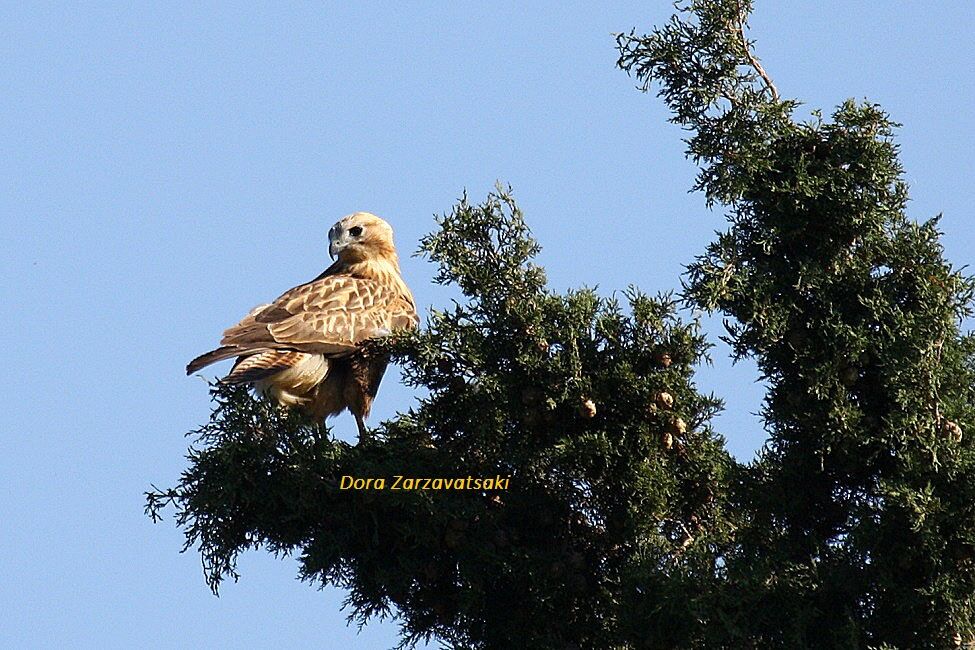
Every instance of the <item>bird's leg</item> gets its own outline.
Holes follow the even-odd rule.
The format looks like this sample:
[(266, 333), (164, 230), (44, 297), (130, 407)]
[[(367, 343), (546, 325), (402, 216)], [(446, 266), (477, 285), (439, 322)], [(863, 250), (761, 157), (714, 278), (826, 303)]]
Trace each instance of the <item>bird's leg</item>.
[(358, 427), (359, 435), (359, 443), (371, 441), (371, 435), (366, 426), (363, 417), (359, 414), (354, 414), (356, 422)]

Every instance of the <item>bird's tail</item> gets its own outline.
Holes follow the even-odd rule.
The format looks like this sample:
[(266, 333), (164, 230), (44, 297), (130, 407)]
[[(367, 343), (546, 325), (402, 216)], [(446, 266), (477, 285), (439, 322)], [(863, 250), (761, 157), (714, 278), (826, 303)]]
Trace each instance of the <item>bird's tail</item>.
[(235, 356), (239, 356), (240, 352), (239, 348), (228, 346), (223, 346), (199, 356), (191, 361), (186, 368), (187, 376), (215, 362)]
[[(310, 355), (295, 351), (281, 350), (263, 350), (240, 358), (223, 381), (227, 383), (248, 383), (258, 381), (286, 371), (294, 369), (300, 371), (300, 365), (313, 358), (317, 363), (315, 368), (323, 375), (325, 370), (324, 359), (321, 355)], [(321, 377), (316, 377), (313, 383), (320, 381)], [(294, 377), (295, 381), (301, 377)]]

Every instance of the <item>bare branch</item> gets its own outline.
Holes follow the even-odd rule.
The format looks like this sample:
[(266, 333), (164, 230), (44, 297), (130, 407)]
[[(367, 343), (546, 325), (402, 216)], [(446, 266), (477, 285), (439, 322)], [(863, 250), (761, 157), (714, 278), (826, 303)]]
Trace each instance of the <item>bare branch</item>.
[(749, 63), (761, 78), (772, 97), (773, 101), (779, 101), (779, 95), (775, 86), (770, 77), (764, 69), (759, 60), (751, 51), (750, 43), (746, 35), (746, 22), (744, 9), (740, 1), (738, 3), (738, 19), (737, 30), (744, 51)]

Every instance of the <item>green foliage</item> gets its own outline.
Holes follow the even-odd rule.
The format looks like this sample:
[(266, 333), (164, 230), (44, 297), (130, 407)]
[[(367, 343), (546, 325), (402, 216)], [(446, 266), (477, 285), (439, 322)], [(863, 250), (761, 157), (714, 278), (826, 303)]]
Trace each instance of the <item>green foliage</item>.
[[(187, 537), (187, 548), (199, 547), (211, 586), (234, 572), (235, 557), (245, 549), (263, 545), (275, 553), (298, 553), (304, 577), (348, 588), (353, 617), (361, 622), (398, 610), (406, 644), (433, 635), (455, 647), (609, 647), (629, 645), (636, 634), (650, 647), (685, 645), (700, 632), (700, 618), (685, 605), (718, 577), (718, 549), (726, 544), (731, 527), (722, 500), (733, 464), (707, 423), (721, 403), (694, 390), (690, 374), (707, 349), (696, 324), (681, 322), (670, 297), (651, 298), (631, 289), (622, 300), (601, 298), (587, 288), (562, 295), (546, 290), (543, 271), (531, 262), (538, 249), (509, 193), (500, 190), (480, 206), (462, 201), (421, 244), (421, 252), (437, 265), (437, 282), (458, 287), (466, 297), (448, 310), (431, 312), (426, 329), (388, 341), (386, 351), (402, 364), (407, 382), (427, 392), (414, 409), (381, 426), (377, 442), (353, 447), (332, 438), (327, 430), (237, 389), (218, 385), (213, 389), (217, 406), (190, 453), (191, 466), (175, 488), (149, 494), (150, 514), (172, 503)], [(507, 490), (394, 491), (389, 489), (395, 475), (419, 477), (511, 477)], [(386, 490), (340, 490), (343, 475), (387, 479)]]
[(907, 192), (892, 136), (895, 125), (876, 105), (845, 102), (828, 121), (797, 122), (792, 116), (798, 103), (779, 99), (755, 60), (741, 30), (751, 6), (731, 0), (693, 1), (672, 23), (646, 37), (620, 36), (620, 66), (636, 74), (645, 89), (657, 82), (677, 121), (690, 132), (688, 153), (703, 166), (697, 184), (710, 201), (728, 205), (730, 226), (689, 269), (685, 293), (690, 304), (727, 315), (728, 340), (737, 357), (754, 357), (769, 388), (763, 411), (769, 436), (765, 453), (751, 465), (734, 501), (749, 518), (727, 560), (729, 593), (721, 617), (732, 624), (708, 629), (712, 645), (775, 647), (942, 647), (971, 636), (975, 575), (972, 571), (973, 499), (971, 438), (963, 435), (974, 423), (970, 340), (959, 335), (959, 322), (970, 313), (973, 283), (945, 263), (935, 219), (919, 225), (905, 216)]
[[(692, 373), (709, 349), (696, 323), (681, 320), (671, 295), (648, 296), (635, 289), (607, 299), (586, 288), (559, 295), (546, 287), (544, 271), (532, 262), (539, 250), (509, 192), (500, 188), (477, 206), (464, 197), (421, 243), (420, 252), (436, 266), (435, 280), (458, 290), (464, 298), (429, 314), (425, 328), (375, 344), (402, 366), (407, 383), (422, 396), (411, 410), (381, 425), (374, 440), (353, 447), (334, 438), (329, 429), (232, 386), (213, 385), (214, 412), (189, 451), (190, 466), (174, 488), (149, 492), (147, 510), (154, 518), (171, 505), (215, 592), (243, 550), (259, 548), (300, 557), (303, 578), (347, 588), (353, 621), (397, 615), (405, 646), (433, 638), (458, 648), (946, 648), (975, 639), (975, 446), (975, 338), (961, 334), (960, 321), (971, 314), (974, 283), (945, 262), (936, 219), (919, 224), (906, 216), (907, 191), (893, 138), (895, 125), (877, 105), (845, 102), (828, 119), (796, 120), (797, 102), (780, 98), (745, 35), (751, 1), (695, 0), (685, 3), (670, 22), (647, 36), (619, 35), (620, 67), (635, 75), (644, 91), (655, 85), (687, 135), (688, 154), (701, 168), (696, 184), (710, 206), (726, 206), (729, 226), (688, 269), (682, 296), (690, 306), (723, 314), (734, 357), (755, 359), (768, 389), (762, 409), (769, 441), (753, 463), (735, 464), (709, 422), (722, 403), (695, 390)], [(511, 477), (508, 485), (466, 490), (392, 490), (395, 477)], [(342, 490), (346, 476), (386, 480), (385, 490)]]

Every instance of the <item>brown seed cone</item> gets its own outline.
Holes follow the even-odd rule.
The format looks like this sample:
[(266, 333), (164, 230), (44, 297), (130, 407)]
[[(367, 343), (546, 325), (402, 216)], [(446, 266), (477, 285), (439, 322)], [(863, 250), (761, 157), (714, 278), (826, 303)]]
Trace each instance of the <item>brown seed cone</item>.
[(685, 434), (687, 431), (687, 426), (685, 421), (681, 417), (676, 417), (667, 423), (666, 431), (674, 435), (680, 436)]
[(584, 399), (579, 406), (579, 412), (580, 416), (586, 419), (591, 419), (595, 417), (597, 413), (597, 409), (595, 403), (590, 399)]
[(666, 431), (661, 434), (660, 441), (661, 439), (661, 444), (665, 450), (669, 450), (672, 448), (674, 440), (673, 435)]
[(963, 436), (963, 432), (960, 426), (956, 422), (948, 420), (944, 420), (942, 424), (942, 431), (953, 443), (960, 443)]

